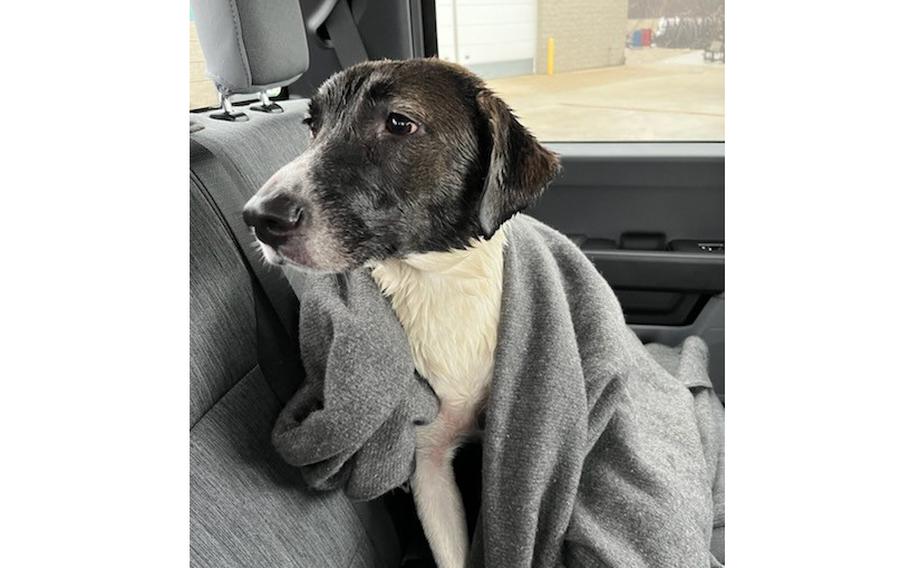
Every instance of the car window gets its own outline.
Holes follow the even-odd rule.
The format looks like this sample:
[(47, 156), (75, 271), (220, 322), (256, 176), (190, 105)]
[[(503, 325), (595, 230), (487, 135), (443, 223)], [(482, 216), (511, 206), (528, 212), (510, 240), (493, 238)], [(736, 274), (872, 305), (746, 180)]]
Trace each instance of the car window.
[(189, 26), (190, 88), (190, 110), (195, 109), (218, 106), (219, 102), (218, 93), (213, 83), (206, 74), (205, 60), (196, 30), (191, 10)]
[(482, 76), (541, 140), (559, 142), (582, 141), (722, 141), (724, 137), (724, 0), (435, 0), (439, 58), (463, 64)]

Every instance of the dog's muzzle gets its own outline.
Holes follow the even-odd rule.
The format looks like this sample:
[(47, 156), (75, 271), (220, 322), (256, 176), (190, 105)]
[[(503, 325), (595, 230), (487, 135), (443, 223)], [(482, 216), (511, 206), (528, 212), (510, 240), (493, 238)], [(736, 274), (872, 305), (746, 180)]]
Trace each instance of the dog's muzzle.
[(305, 213), (303, 204), (287, 194), (278, 193), (261, 197), (255, 196), (245, 205), (242, 214), (245, 223), (254, 229), (257, 239), (276, 249), (286, 242), (293, 235), (299, 230), (305, 219)]

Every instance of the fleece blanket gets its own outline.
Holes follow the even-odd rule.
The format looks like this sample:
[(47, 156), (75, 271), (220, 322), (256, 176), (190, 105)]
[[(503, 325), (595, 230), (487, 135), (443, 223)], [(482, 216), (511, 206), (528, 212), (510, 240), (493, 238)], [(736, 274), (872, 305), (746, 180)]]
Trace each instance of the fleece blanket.
[[(484, 421), (481, 510), (471, 549), (472, 567), (703, 567), (720, 565), (710, 552), (712, 528), (723, 525), (723, 407), (712, 390), (706, 371), (707, 347), (697, 338), (689, 338), (681, 347), (644, 346), (626, 325), (616, 296), (584, 254), (565, 236), (530, 217), (519, 215), (508, 222), (501, 318), (492, 385)], [(434, 419), (438, 403), (428, 384), (415, 373), (406, 337), (391, 307), (365, 268), (342, 275), (287, 272), (300, 301), (300, 339), (307, 379), (279, 416), (273, 434), (274, 445), (287, 462), (300, 467), (306, 481), (316, 489), (343, 489), (353, 499), (372, 499), (407, 482), (414, 467), (415, 428)]]

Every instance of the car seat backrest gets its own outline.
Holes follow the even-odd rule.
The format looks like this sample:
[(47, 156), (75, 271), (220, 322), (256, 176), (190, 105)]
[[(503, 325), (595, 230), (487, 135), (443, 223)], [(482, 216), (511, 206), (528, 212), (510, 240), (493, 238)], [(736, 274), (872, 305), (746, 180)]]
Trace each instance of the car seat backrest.
[(245, 122), (230, 122), (215, 120), (210, 117), (218, 111), (211, 111), (192, 114), (194, 121), (203, 128), (191, 134), (192, 138), (216, 155), (225, 166), (233, 169), (232, 174), (236, 172), (244, 182), (243, 190), (249, 198), (280, 168), (299, 156), (306, 149), (310, 139), (309, 128), (302, 122), (308, 115), (309, 100), (298, 99), (280, 102), (284, 110), (280, 113), (249, 113), (249, 120)]
[[(237, 223), (243, 203), (279, 168), (299, 155), (310, 140), (304, 121), (309, 103), (304, 100), (281, 101), (283, 112), (247, 112), (248, 121), (220, 121), (212, 118), (213, 111), (191, 113), (190, 200), (191, 245), (190, 496), (191, 566), (248, 567), (282, 566), (359, 567), (397, 566), (401, 551), (387, 510), (378, 502), (352, 504), (341, 492), (317, 493), (306, 490), (298, 471), (284, 463), (272, 448), (270, 433), (279, 410), (304, 378), (297, 351), (297, 301), (286, 282), (280, 277), (276, 286), (264, 285), (258, 257), (251, 254), (254, 237)], [(251, 78), (246, 90), (258, 90), (264, 80), (286, 85), (300, 66), (282, 66), (273, 50), (296, 49), (290, 37), (304, 38), (303, 20), (293, 15), (287, 0), (259, 3), (249, 0), (209, 0), (193, 2), (197, 26), (211, 73), (223, 68), (210, 46), (243, 40), (239, 59)], [(285, 39), (277, 42), (261, 36), (273, 30)], [(223, 17), (232, 13), (241, 34)], [(286, 315), (293, 314), (293, 326), (286, 325)], [(250, 49), (266, 50), (252, 57)], [(258, 39), (252, 40), (249, 31), (255, 29)]]
[(191, 427), (248, 372), (257, 364), (256, 339), (256, 322), (252, 286), (247, 284), (249, 277), (236, 249), (212, 207), (195, 181), (191, 181), (190, 202), (190, 225), (191, 229), (190, 250), (190, 348), (192, 355), (190, 362), (190, 423)]
[(270, 432), (286, 395), (279, 393), (258, 358), (259, 327), (281, 328), (279, 323), (257, 308), (257, 289), (229, 232), (196, 179), (190, 179), (191, 266), (190, 270), (191, 314), (190, 423), (191, 566), (319, 566), (394, 566), (399, 552), (394, 534), (388, 530), (388, 518), (378, 504), (354, 506), (342, 493), (315, 493), (305, 489), (298, 471), (284, 463), (271, 446)]

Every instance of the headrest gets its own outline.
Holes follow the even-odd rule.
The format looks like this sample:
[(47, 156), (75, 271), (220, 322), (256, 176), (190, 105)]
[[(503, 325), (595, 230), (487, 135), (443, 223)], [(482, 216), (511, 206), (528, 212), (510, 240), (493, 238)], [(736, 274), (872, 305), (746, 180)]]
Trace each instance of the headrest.
[(298, 0), (191, 0), (197, 33), (206, 60), (207, 70), (219, 91), (224, 95), (240, 93), (255, 93), (290, 84), (300, 77), (308, 68), (309, 62), (305, 25)]

